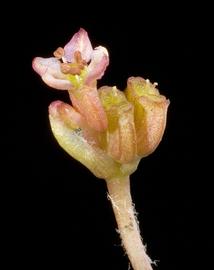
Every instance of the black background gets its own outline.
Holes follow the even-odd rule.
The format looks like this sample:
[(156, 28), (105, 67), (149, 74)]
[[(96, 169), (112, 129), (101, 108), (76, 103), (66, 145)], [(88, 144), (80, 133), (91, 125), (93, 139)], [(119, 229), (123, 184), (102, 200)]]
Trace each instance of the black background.
[(198, 202), (203, 196), (203, 192), (196, 178), (201, 173), (198, 161), (201, 115), (198, 111), (201, 97), (199, 87), (202, 67), (198, 64), (204, 55), (204, 49), (198, 42), (204, 39), (206, 27), (202, 25), (194, 6), (188, 7), (175, 4), (158, 7), (134, 3), (116, 8), (104, 3), (92, 6), (83, 3), (77, 4), (57, 3), (47, 7), (39, 3), (19, 6), (16, 15), (10, 17), (13, 21), (11, 31), (13, 58), (16, 62), (9, 68), (15, 68), (10, 78), (12, 84), (8, 90), (4, 99), (5, 109), (4, 118), (9, 125), (8, 129), (2, 134), (6, 142), (7, 150), (6, 161), (8, 162), (4, 205), (6, 229), (4, 234), (7, 240), (5, 250), (9, 256), (8, 265), (13, 264), (27, 269), (45, 267), (63, 269), (128, 269), (128, 261), (120, 245), (119, 237), (115, 230), (116, 225), (110, 203), (107, 199), (105, 182), (94, 177), (86, 168), (70, 157), (59, 147), (50, 130), (48, 118), (48, 104), (57, 99), (69, 102), (67, 93), (48, 88), (31, 68), (32, 59), (36, 56), (49, 57), (58, 46), (63, 46), (81, 26), (87, 30), (93, 46), (103, 45), (108, 49), (110, 56), (110, 65), (99, 85), (115, 85), (124, 90), (128, 76), (141, 76), (159, 84), (159, 91), (171, 100), (169, 109), (167, 127), (163, 140), (155, 153), (141, 161), (138, 170), (131, 176), (132, 193), (138, 215), (140, 226), (148, 252), (153, 260), (157, 260), (159, 270), (193, 269), (193, 265), (203, 260), (197, 256), (197, 243), (203, 236), (198, 230), (198, 222), (203, 219), (203, 210)]

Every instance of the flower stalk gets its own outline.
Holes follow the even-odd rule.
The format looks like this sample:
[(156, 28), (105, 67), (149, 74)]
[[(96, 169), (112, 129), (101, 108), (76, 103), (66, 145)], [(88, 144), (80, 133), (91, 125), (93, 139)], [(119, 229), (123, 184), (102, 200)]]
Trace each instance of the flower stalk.
[(146, 253), (145, 247), (143, 244), (139, 229), (137, 218), (135, 213), (134, 204), (133, 206), (130, 190), (130, 180), (128, 176), (127, 177), (110, 180), (106, 180), (108, 191), (108, 198), (110, 199), (115, 216), (118, 226), (118, 231), (122, 240), (122, 244), (128, 256), (134, 270), (152, 270), (151, 260)]

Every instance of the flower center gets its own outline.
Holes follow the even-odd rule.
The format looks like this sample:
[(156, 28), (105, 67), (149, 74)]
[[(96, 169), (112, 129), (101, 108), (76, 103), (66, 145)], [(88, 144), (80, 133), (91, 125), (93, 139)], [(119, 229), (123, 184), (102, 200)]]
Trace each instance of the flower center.
[[(80, 51), (75, 51), (74, 54), (74, 62), (72, 63), (61, 63), (60, 66), (62, 73), (66, 74), (75, 75), (80, 75), (82, 71), (87, 64), (87, 62), (83, 59)], [(53, 53), (56, 58), (60, 60), (63, 58), (64, 54), (64, 49), (60, 47)]]

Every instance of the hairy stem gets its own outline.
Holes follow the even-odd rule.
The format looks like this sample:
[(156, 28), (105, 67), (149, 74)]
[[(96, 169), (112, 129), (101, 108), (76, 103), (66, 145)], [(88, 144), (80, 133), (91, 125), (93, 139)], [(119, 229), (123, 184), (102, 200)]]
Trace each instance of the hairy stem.
[(138, 226), (138, 222), (135, 213), (130, 192), (130, 183), (129, 176), (125, 178), (120, 178), (112, 180), (106, 180), (107, 184), (109, 195), (111, 201), (115, 216), (118, 226), (119, 231), (122, 241), (122, 243), (128, 256), (132, 266), (134, 270), (152, 270), (151, 261), (146, 252), (141, 238), (140, 233)]

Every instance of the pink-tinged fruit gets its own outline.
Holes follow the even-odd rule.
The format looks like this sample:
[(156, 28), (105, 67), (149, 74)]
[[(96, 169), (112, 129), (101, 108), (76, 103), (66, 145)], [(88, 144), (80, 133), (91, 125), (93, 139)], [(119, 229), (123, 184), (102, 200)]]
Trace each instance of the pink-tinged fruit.
[(137, 152), (139, 156), (143, 157), (147, 156), (153, 152), (161, 141), (165, 128), (166, 124), (167, 110), (169, 105), (169, 101), (164, 96), (159, 94), (159, 92), (156, 87), (156, 84), (152, 84), (149, 80), (145, 80), (140, 77), (132, 77), (128, 79), (127, 87), (125, 91), (126, 96), (129, 101), (134, 105), (135, 111), (134, 115), (135, 119), (135, 123), (137, 140)]
[(100, 98), (107, 114), (108, 122), (108, 128), (106, 133), (107, 147), (106, 151), (112, 158), (118, 162), (123, 164), (128, 163), (138, 158), (136, 155), (136, 135), (134, 123), (134, 108), (132, 104), (128, 102), (123, 92), (119, 91), (116, 87), (109, 87), (105, 86), (99, 89)]

